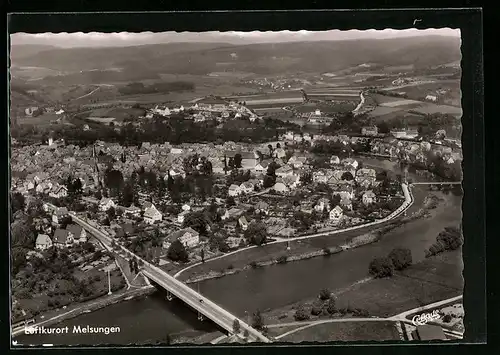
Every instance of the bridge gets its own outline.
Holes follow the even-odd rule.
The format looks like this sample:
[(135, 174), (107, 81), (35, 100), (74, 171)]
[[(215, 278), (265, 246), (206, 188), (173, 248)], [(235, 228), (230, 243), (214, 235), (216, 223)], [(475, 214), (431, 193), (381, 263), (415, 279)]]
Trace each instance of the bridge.
[[(169, 293), (168, 299), (171, 294), (178, 298), (198, 312), (211, 320), (229, 333), (234, 335), (233, 324), (237, 319), (241, 327), (237, 335), (241, 335), (248, 330), (247, 342), (258, 341), (267, 343), (271, 342), (270, 339), (240, 319), (230, 313), (201, 294), (197, 292), (184, 283), (178, 280), (164, 271), (133, 253), (121, 245), (117, 245), (120, 249), (132, 258), (142, 261), (141, 271), (143, 275), (159, 285)], [(73, 221), (81, 226), (88, 232), (104, 244), (111, 245), (113, 242), (113, 238), (87, 222), (71, 211), (69, 213)], [(57, 209), (56, 206), (47, 203), (46, 205), (53, 210)]]
[(463, 183), (460, 181), (457, 181), (453, 182), (413, 182), (409, 185), (460, 185)]

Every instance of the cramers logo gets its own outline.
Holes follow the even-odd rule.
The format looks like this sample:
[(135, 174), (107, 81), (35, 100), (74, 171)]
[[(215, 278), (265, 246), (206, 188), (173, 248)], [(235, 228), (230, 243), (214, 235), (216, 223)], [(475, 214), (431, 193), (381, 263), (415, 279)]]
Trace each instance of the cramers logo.
[(436, 309), (431, 313), (424, 313), (419, 315), (415, 315), (412, 319), (412, 323), (416, 326), (423, 325), (431, 321), (439, 319), (441, 317)]

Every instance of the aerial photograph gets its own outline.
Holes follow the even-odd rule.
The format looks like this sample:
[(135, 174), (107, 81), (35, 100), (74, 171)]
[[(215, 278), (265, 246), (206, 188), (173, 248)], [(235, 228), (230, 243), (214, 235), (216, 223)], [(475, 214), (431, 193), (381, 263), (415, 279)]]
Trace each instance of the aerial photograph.
[(237, 32), (10, 33), (9, 91), (10, 109), (10, 318), (12, 346), (105, 346), (228, 344), (385, 341), (389, 342), (462, 341), (464, 332), (462, 234), (462, 179), (461, 36), (457, 28), (409, 30)]

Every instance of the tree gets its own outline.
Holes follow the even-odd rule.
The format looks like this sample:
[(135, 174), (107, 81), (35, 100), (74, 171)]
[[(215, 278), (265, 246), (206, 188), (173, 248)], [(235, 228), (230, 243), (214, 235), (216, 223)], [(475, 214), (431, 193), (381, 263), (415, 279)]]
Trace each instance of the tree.
[(390, 130), (388, 123), (387, 125), (387, 122), (383, 121), (377, 125), (378, 131), (380, 133), (385, 134), (389, 133), (389, 129)]
[(437, 242), (441, 242), (444, 246), (446, 250), (455, 250), (462, 246), (463, 242), (463, 236), (461, 232), (458, 228), (454, 227), (446, 227), (443, 231), (438, 234), (437, 239), (436, 237)]
[(235, 169), (236, 168), (240, 168), (242, 167), (241, 162), (242, 164), (242, 158), (241, 154), (237, 153), (238, 154), (235, 154), (233, 161)]
[(261, 222), (254, 222), (250, 223), (247, 229), (244, 233), (245, 238), (247, 239), (249, 243), (260, 246), (261, 245), (266, 243), (267, 235), (267, 229), (265, 225)]
[(304, 173), (300, 176), (300, 181), (303, 185), (307, 185), (312, 183), (313, 181), (313, 177), (311, 172), (309, 171), (308, 171)]
[(331, 295), (331, 291), (325, 288), (320, 291), (319, 298), (322, 300), (326, 300), (330, 299)]
[(169, 247), (167, 252), (167, 256), (170, 260), (174, 261), (187, 262), (189, 258), (188, 254), (184, 246), (179, 240), (174, 240)]
[(265, 175), (263, 181), (263, 187), (265, 188), (269, 188), (273, 186), (274, 186), (276, 179), (275, 175), (274, 177), (269, 175)]
[(391, 259), (393, 265), (396, 270), (402, 270), (406, 268), (412, 264), (412, 255), (410, 250), (406, 248), (395, 248), (389, 253), (388, 258)]
[(13, 248), (18, 247), (33, 248), (35, 244), (35, 237), (34, 232), (31, 227), (33, 225), (29, 223), (27, 218), (22, 218), (24, 219), (14, 221), (11, 226), (11, 244)]
[(386, 257), (380, 257), (372, 260), (369, 265), (369, 273), (375, 277), (377, 278), (390, 277), (393, 275), (394, 267), (392, 263), (391, 259), (390, 259)]
[(195, 230), (199, 233), (202, 234), (206, 234), (207, 230), (207, 227), (209, 223), (208, 219), (204, 212), (205, 211), (196, 211), (194, 212), (188, 213), (185, 217), (185, 219), (183, 225), (184, 228), (190, 227)]
[(336, 194), (332, 196), (330, 200), (330, 207), (333, 208), (339, 205), (341, 201), (341, 199), (340, 195)]
[(295, 320), (298, 321), (308, 320), (310, 317), (308, 313), (306, 311), (303, 305), (299, 305), (296, 310), (295, 314), (294, 315)]
[(201, 249), (200, 254), (201, 260), (203, 264), (205, 261), (205, 254), (204, 249)]
[(233, 322), (233, 332), (236, 334), (238, 334), (240, 330), (240, 324), (238, 320), (238, 319), (235, 318)]
[(252, 327), (258, 330), (260, 330), (264, 327), (264, 323), (263, 318), (260, 311), (258, 309), (257, 311), (253, 313), (252, 320)]
[(20, 210), (24, 210), (25, 204), (25, 200), (24, 196), (20, 193), (16, 192), (16, 193), (11, 194), (11, 210), (13, 214), (16, 212)]
[(248, 338), (249, 337), (249, 333), (248, 329), (245, 329), (243, 334), (244, 338)]
[(316, 300), (315, 302), (314, 300), (311, 310), (311, 314), (316, 316), (322, 313), (323, 308), (323, 304), (320, 300)]
[(329, 302), (328, 300), (327, 308), (326, 308), (328, 313), (330, 314), (334, 314), (336, 311), (336, 301), (334, 297), (330, 297)]
[(234, 206), (235, 204), (235, 200), (233, 196), (228, 196), (226, 199), (226, 206), (229, 207)]
[(351, 172), (347, 171), (342, 174), (341, 179), (344, 180), (350, 181), (354, 180), (354, 178)]
[(110, 221), (114, 219), (116, 216), (116, 212), (114, 207), (110, 207), (106, 212), (108, 217)]

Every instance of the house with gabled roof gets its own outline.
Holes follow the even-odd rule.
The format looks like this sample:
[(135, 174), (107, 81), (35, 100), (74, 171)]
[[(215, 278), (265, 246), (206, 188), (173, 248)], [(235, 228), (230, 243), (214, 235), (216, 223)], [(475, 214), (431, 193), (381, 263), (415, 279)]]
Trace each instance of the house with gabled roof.
[(346, 158), (342, 160), (341, 159), (341, 164), (345, 167), (349, 169), (351, 168), (356, 169), (357, 169), (359, 164), (358, 161), (352, 158)]
[(199, 233), (190, 227), (189, 227), (174, 232), (168, 235), (163, 242), (162, 247), (167, 250), (174, 241), (178, 240), (187, 248), (192, 248), (198, 245), (200, 241), (199, 237)]
[(229, 187), (228, 191), (228, 195), (231, 196), (237, 196), (242, 193), (241, 192), (240, 186), (233, 184)]
[(62, 229), (57, 229), (54, 233), (53, 240), (53, 244), (57, 247), (69, 247), (73, 245), (74, 239), (73, 235), (70, 231)]
[(340, 221), (343, 215), (343, 211), (341, 207), (339, 206), (334, 207), (329, 213), (329, 217), (330, 221), (334, 224), (338, 224)]
[(238, 220), (238, 223), (244, 232), (245, 231), (249, 228), (248, 227), (249, 223), (246, 218), (245, 216), (241, 216)]
[(131, 206), (127, 207), (125, 207), (123, 211), (124, 213), (124, 215), (128, 216), (139, 217), (141, 213), (141, 209), (133, 204)]
[(326, 208), (326, 210), (330, 210), (330, 201), (326, 198), (323, 197), (318, 200), (315, 205), (314, 208), (317, 212), (323, 212)]
[(231, 218), (237, 218), (241, 216), (244, 212), (243, 210), (236, 208), (232, 208), (227, 210), (222, 214), (221, 219), (224, 220)]
[(246, 194), (254, 192), (254, 184), (248, 181), (245, 181), (247, 182), (243, 182), (239, 187), (240, 187), (240, 192)]
[(276, 170), (276, 176), (284, 178), (283, 177), (290, 175), (293, 175), (293, 168), (289, 165), (285, 165)]
[(256, 165), (254, 169), (257, 172), (266, 173), (268, 169), (269, 165), (272, 161), (273, 160), (267, 159), (265, 160), (263, 160)]
[(285, 193), (289, 192), (289, 189), (286, 184), (282, 181), (277, 181), (274, 185), (272, 189), (277, 192), (280, 193)]
[(340, 160), (338, 156), (336, 155), (332, 155), (330, 159), (330, 164), (335, 165), (336, 165), (340, 164)]
[(294, 174), (292, 175), (288, 175), (282, 178), (284, 183), (291, 189), (296, 189), (300, 183), (300, 176)]
[(269, 204), (264, 201), (259, 201), (255, 206), (255, 212), (258, 213), (266, 214), (266, 216), (269, 212)]
[(62, 198), (67, 197), (68, 193), (68, 189), (63, 185), (57, 185), (53, 186), (49, 194), (50, 197), (57, 198)]
[(66, 227), (66, 230), (70, 232), (73, 236), (75, 244), (76, 243), (83, 243), (87, 241), (87, 235), (85, 229), (80, 226), (80, 225), (75, 224), (71, 224)]
[(177, 219), (178, 223), (182, 224), (183, 222), (184, 224), (185, 217), (191, 212), (188, 210), (184, 210), (177, 215)]
[(365, 187), (369, 187), (372, 186), (376, 179), (376, 172), (374, 169), (362, 168), (363, 169), (359, 169), (356, 173), (355, 179), (358, 184)]
[(145, 222), (149, 224), (153, 224), (156, 222), (161, 221), (163, 216), (161, 212), (160, 212), (152, 203), (151, 206), (145, 209), (143, 216)]
[(362, 196), (362, 201), (364, 205), (369, 205), (375, 202), (376, 202), (376, 196), (374, 192), (370, 190), (365, 192), (364, 192)]
[(57, 208), (55, 212), (53, 213), (52, 217), (52, 221), (57, 224), (60, 223), (62, 219), (69, 216), (69, 212), (67, 208), (65, 207), (60, 207), (62, 208)]
[(48, 235), (44, 234), (38, 234), (35, 245), (35, 248), (38, 250), (46, 250), (50, 248), (53, 244), (51, 239)]

